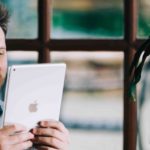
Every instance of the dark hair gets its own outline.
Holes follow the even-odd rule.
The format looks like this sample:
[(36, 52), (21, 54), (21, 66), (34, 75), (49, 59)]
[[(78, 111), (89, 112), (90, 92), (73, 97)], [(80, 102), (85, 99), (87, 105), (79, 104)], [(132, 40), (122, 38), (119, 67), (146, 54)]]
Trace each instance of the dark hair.
[(6, 35), (7, 31), (7, 29), (9, 18), (9, 13), (6, 7), (1, 3), (0, 4), (0, 26)]

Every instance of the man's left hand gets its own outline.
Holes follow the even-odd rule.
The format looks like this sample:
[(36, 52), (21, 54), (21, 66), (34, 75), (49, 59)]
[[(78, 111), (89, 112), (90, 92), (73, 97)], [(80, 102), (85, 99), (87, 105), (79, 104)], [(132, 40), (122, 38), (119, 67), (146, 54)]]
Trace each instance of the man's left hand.
[(69, 132), (62, 123), (57, 121), (52, 120), (50, 121), (41, 121), (38, 128), (34, 128), (32, 131), (32, 132), (35, 136), (34, 140), (33, 141), (39, 150), (68, 150), (69, 144)]

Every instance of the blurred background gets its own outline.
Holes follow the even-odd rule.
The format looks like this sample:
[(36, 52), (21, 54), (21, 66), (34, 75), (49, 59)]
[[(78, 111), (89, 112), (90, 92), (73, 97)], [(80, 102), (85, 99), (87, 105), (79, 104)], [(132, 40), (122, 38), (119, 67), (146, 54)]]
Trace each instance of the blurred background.
[[(124, 69), (123, 71), (124, 56), (123, 52), (100, 52), (96, 51), (92, 52), (83, 52), (81, 48), (81, 52), (61, 52), (61, 50), (57, 52), (51, 52), (51, 59), (53, 63), (64, 62), (67, 64), (67, 69), (60, 120), (70, 129), (71, 139), (70, 150), (89, 150), (93, 149), (106, 150), (121, 150), (123, 146), (123, 79)], [(76, 1), (68, 0), (53, 0), (50, 12), (51, 14), (51, 39), (96, 39), (100, 38), (117, 39), (122, 39), (124, 35), (124, 19), (123, 0), (74, 0)], [(16, 39), (36, 39), (38, 36), (38, 19), (37, 0), (2, 0), (10, 10), (12, 15), (11, 16), (7, 38)], [(138, 14), (138, 30), (137, 37), (143, 38), (148, 36), (150, 32), (150, 0), (138, 0), (138, 5), (139, 9)], [(18, 64), (37, 63), (38, 53), (33, 50), (33, 52), (24, 52), (21, 50), (16, 52), (8, 52), (9, 65)]]

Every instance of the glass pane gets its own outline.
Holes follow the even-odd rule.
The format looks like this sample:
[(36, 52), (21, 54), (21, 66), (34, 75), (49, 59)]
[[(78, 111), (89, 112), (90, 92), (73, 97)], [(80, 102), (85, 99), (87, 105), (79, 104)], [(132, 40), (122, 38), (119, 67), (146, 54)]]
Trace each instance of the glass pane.
[(104, 38), (102, 37), (108, 38), (115, 37), (119, 38), (123, 36), (123, 1), (121, 0), (114, 0), (116, 1), (108, 0), (57, 0), (53, 0), (53, 14), (52, 19), (53, 17), (52, 26), (52, 32), (51, 34), (52, 38), (59, 38), (57, 39), (64, 38)]
[(21, 64), (29, 64), (38, 63), (38, 52), (34, 51), (29, 52), (21, 51), (9, 51), (7, 52), (8, 56), (8, 65)]
[(121, 150), (123, 146), (123, 135), (122, 131), (123, 127), (123, 53), (93, 52), (52, 52), (51, 55), (52, 62), (64, 62), (67, 64), (67, 68), (65, 84), (61, 114), (61, 119), (69, 129), (71, 134), (71, 139), (70, 150), (89, 150), (94, 149), (101, 150)]
[(28, 0), (4, 0), (4, 2), (8, 8), (9, 8), (11, 17), (10, 18), (7, 37), (10, 38), (26, 38), (24, 39), (31, 38), (37, 38), (38, 25), (37, 24), (38, 20), (37, 13), (37, 0), (32, 0), (34, 1)]
[(150, 1), (146, 0), (139, 0), (139, 14), (138, 29), (138, 36), (141, 37), (148, 37), (150, 34)]

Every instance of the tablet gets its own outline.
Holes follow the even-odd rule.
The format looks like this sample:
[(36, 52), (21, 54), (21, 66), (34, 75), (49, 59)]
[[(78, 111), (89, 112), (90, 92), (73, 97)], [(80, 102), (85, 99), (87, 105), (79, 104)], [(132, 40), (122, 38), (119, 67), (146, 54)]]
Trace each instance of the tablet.
[(16, 65), (9, 67), (8, 71), (8, 75), (7, 79), (5, 97), (4, 110), (3, 121), (3, 125), (17, 123), (24, 125), (29, 129), (33, 128), (33, 127), (37, 126), (37, 123), (42, 120), (49, 119), (59, 120), (59, 117), (62, 97), (63, 91), (65, 74), (66, 66), (65, 64), (35, 64), (31, 65)]

